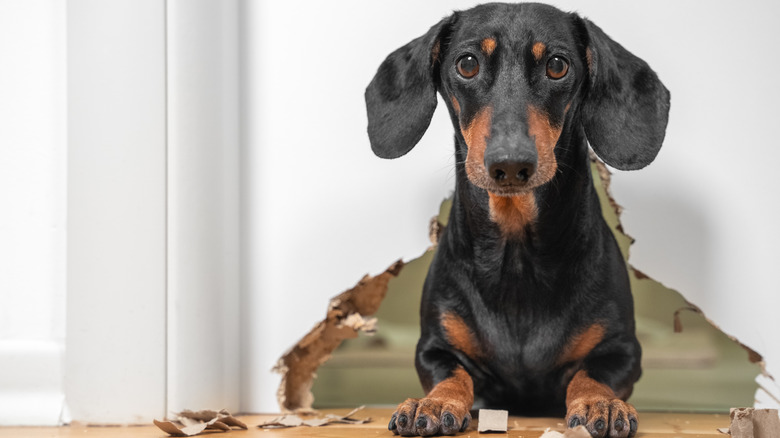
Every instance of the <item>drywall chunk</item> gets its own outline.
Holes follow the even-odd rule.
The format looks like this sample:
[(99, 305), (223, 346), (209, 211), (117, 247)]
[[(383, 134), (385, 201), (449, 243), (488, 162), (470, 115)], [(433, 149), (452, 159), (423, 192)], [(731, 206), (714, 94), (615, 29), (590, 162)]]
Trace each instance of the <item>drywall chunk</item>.
[(754, 437), (759, 438), (775, 438), (780, 437), (780, 419), (777, 409), (755, 409), (753, 413), (753, 427)]
[(278, 417), (268, 422), (258, 425), (258, 428), (271, 429), (304, 426), (317, 427), (335, 423), (350, 424), (362, 424), (371, 421), (371, 418), (359, 419), (349, 418), (355, 413), (364, 408), (364, 405), (355, 409), (344, 416), (338, 416), (333, 414), (329, 414), (324, 417), (305, 420), (297, 415), (286, 415)]
[(780, 419), (777, 409), (732, 408), (730, 412), (731, 424), (729, 431), (732, 438), (775, 438), (780, 437)]
[(480, 409), (478, 419), (478, 432), (506, 432), (507, 430), (508, 411), (502, 410)]
[(753, 438), (753, 423), (752, 418), (753, 408), (735, 408), (730, 411), (731, 424), (730, 427), (730, 433), (733, 438)]
[(234, 417), (226, 410), (217, 411), (209, 410), (195, 411), (185, 410), (177, 415), (177, 420), (179, 424), (169, 421), (162, 421), (154, 420), (154, 424), (162, 430), (172, 436), (192, 436), (200, 434), (207, 430), (219, 430), (224, 432), (229, 431), (233, 428), (249, 429), (244, 423)]
[(374, 277), (366, 275), (356, 286), (331, 299), (325, 319), (318, 324), (293, 347), (281, 357), (273, 370), (283, 375), (277, 394), (277, 399), (282, 411), (301, 413), (312, 412), (313, 397), (311, 389), (317, 368), (329, 358), (331, 354), (345, 339), (357, 337), (360, 330), (372, 334), (375, 330), (376, 319), (364, 317), (375, 314), (385, 296), (390, 279), (397, 276), (404, 263), (400, 260), (391, 265), (385, 272)]

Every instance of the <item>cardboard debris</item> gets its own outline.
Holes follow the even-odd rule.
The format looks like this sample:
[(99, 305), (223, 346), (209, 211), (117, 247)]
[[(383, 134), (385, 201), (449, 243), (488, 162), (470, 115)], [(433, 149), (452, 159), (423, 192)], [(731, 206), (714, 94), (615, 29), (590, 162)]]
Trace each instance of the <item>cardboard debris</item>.
[(731, 424), (729, 429), (722, 428), (717, 430), (724, 434), (729, 434), (733, 438), (775, 438), (780, 437), (780, 419), (777, 409), (731, 408), (730, 414)]
[(433, 249), (437, 246), (444, 229), (444, 225), (439, 221), (439, 216), (435, 216), (430, 219), (429, 225), (429, 237)]
[(777, 409), (755, 409), (753, 412), (753, 425), (754, 437), (759, 438), (780, 437), (780, 417)]
[(489, 432), (507, 432), (508, 416), (508, 411), (504, 410), (480, 409), (478, 417), (478, 433)]
[(349, 418), (365, 406), (360, 406), (344, 416), (338, 416), (333, 414), (329, 414), (324, 417), (309, 419), (305, 420), (299, 416), (294, 414), (284, 415), (276, 418), (268, 422), (258, 425), (259, 428), (271, 429), (304, 426), (317, 427), (335, 423), (348, 424), (363, 424), (371, 421), (371, 418), (357, 419)]
[(748, 408), (738, 408), (736, 409), (732, 409), (730, 413), (731, 425), (729, 429), (729, 434), (736, 438), (753, 438), (754, 436), (753, 432), (752, 409)]
[(575, 428), (569, 429), (562, 433), (557, 431), (552, 431), (551, 429), (547, 428), (540, 438), (591, 438), (590, 434), (584, 426), (580, 425)]
[(331, 299), (327, 311), (326, 318), (318, 324), (293, 347), (281, 357), (273, 370), (281, 374), (282, 378), (277, 394), (277, 400), (283, 412), (305, 413), (312, 412), (313, 397), (311, 389), (317, 368), (327, 360), (344, 339), (355, 338), (360, 330), (371, 334), (376, 330), (376, 319), (367, 317), (376, 313), (387, 291), (388, 281), (399, 274), (404, 264), (399, 259), (383, 273), (373, 277), (365, 275), (356, 286)]
[(154, 424), (162, 430), (172, 436), (192, 436), (200, 434), (207, 430), (227, 432), (233, 428), (248, 429), (247, 425), (234, 417), (227, 411), (223, 409), (222, 411), (204, 410), (195, 412), (187, 410), (183, 411), (177, 415), (177, 422), (154, 420)]

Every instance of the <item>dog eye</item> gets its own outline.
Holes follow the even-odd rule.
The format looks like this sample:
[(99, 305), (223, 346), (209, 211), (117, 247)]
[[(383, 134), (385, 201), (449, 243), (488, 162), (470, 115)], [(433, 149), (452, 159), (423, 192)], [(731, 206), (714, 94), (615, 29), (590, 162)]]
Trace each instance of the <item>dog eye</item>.
[(478, 74), (479, 70), (479, 64), (475, 56), (469, 55), (465, 55), (458, 60), (456, 65), (458, 73), (465, 78), (472, 78)]
[(561, 57), (557, 56), (553, 56), (548, 60), (546, 73), (549, 78), (554, 79), (561, 79), (566, 75), (568, 71), (569, 65), (567, 60)]

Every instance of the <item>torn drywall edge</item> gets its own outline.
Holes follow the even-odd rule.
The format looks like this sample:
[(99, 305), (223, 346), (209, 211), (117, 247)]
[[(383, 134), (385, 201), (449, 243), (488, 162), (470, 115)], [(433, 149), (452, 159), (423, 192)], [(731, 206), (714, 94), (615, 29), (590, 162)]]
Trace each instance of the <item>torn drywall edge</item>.
[(758, 386), (756, 393), (754, 406), (758, 409), (780, 409), (780, 394), (778, 391), (778, 386), (775, 380), (767, 374), (759, 374), (755, 379)]
[[(684, 295), (675, 289), (668, 287), (661, 282), (652, 278), (629, 263), (629, 270), (637, 279), (649, 279), (658, 283), (670, 290), (674, 291), (687, 302), (687, 306), (679, 309), (673, 315), (674, 332), (681, 332), (683, 328), (679, 315), (681, 311), (688, 310), (697, 313), (703, 317), (705, 321), (717, 330), (723, 333), (731, 340), (748, 352), (748, 358), (750, 362), (759, 364), (761, 371), (761, 375), (768, 377), (768, 381), (774, 383), (774, 378), (767, 372), (763, 357), (752, 348), (744, 344), (731, 334), (724, 332), (721, 328), (705, 315), (705, 313), (697, 306), (685, 299)], [(610, 187), (611, 181), (611, 173), (605, 164), (590, 150), (590, 158), (596, 167), (609, 202), (619, 221), (623, 207), (616, 202), (611, 193)], [(633, 245), (634, 239), (623, 230), (621, 223), (618, 223), (617, 230), (622, 234), (629, 238)]]
[(773, 376), (769, 374), (762, 356), (753, 349), (740, 341), (734, 336), (724, 331), (710, 319), (709, 319), (699, 307), (687, 302), (687, 306), (679, 309), (673, 315), (675, 332), (681, 332), (683, 328), (679, 316), (682, 311), (691, 311), (699, 314), (708, 323), (713, 327), (721, 332), (747, 352), (749, 362), (758, 364), (760, 368), (760, 372), (755, 380), (758, 385), (754, 398), (754, 407), (765, 409), (772, 408), (776, 409), (780, 408), (780, 398), (777, 391), (780, 390)]
[(329, 303), (326, 318), (318, 324), (294, 346), (281, 357), (273, 370), (283, 376), (277, 394), (277, 399), (282, 412), (312, 412), (313, 395), (311, 389), (317, 368), (326, 361), (343, 340), (358, 337), (358, 331), (374, 332), (376, 319), (366, 317), (375, 314), (385, 296), (390, 279), (397, 276), (405, 264), (399, 259), (382, 273), (373, 277), (366, 275), (352, 288), (331, 299)]
[(748, 353), (748, 358), (751, 363), (759, 364), (761, 370), (761, 374), (766, 376), (772, 378), (766, 371), (765, 364), (762, 356), (750, 347), (742, 343), (735, 337), (725, 332), (709, 318), (704, 313), (698, 306), (686, 301), (687, 306), (681, 308), (676, 310), (673, 315), (673, 319), (674, 331), (677, 333), (681, 332), (683, 328), (680, 318), (680, 313), (683, 311), (690, 311), (698, 314), (708, 322), (712, 326), (726, 335), (729, 339), (737, 344)]

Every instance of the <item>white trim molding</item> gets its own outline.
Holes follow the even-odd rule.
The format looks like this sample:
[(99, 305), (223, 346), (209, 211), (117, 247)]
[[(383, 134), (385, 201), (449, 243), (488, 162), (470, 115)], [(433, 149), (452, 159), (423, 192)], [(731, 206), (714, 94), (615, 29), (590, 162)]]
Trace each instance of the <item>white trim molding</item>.
[(186, 409), (225, 408), (234, 413), (239, 410), (240, 376), (240, 319), (239, 201), (240, 189), (239, 155), (238, 0), (167, 0), (168, 155), (168, 404), (168, 413)]
[(0, 344), (0, 388), (0, 426), (28, 425), (55, 426), (68, 422), (63, 391), (63, 357), (64, 347), (63, 342), (27, 340), (2, 340)]
[(68, 104), (67, 323), (66, 327), (65, 394), (74, 420), (92, 423), (146, 423), (165, 414), (166, 375), (166, 113), (165, 2), (160, 0), (69, 0), (67, 9), (68, 69)]

